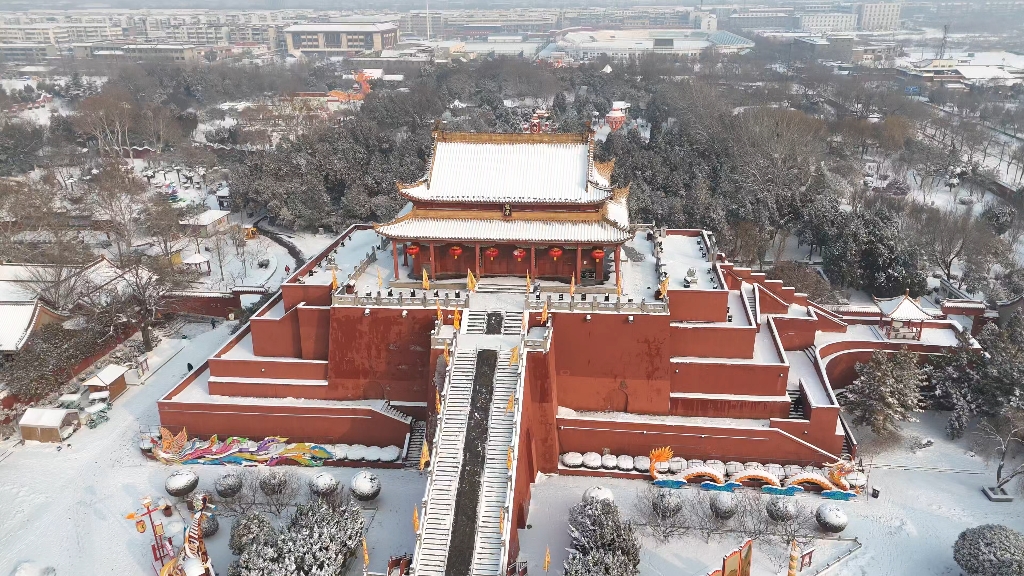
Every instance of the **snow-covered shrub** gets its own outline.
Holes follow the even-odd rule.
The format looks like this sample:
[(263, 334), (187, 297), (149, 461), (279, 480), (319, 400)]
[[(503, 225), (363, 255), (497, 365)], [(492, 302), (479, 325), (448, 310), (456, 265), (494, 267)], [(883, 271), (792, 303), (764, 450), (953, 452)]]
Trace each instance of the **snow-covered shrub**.
[(352, 494), (355, 498), (361, 501), (369, 501), (378, 497), (381, 490), (381, 483), (378, 476), (366, 470), (358, 472), (352, 479), (350, 486)]
[(233, 472), (227, 472), (218, 478), (215, 483), (215, 491), (220, 498), (232, 498), (238, 495), (241, 491), (243, 487), (242, 477)]
[(583, 455), (577, 452), (568, 452), (561, 455), (560, 459), (562, 465), (571, 468), (580, 468), (583, 464)]
[(607, 454), (602, 457), (601, 465), (603, 469), (613, 470), (617, 468), (618, 460), (615, 456), (610, 454)]
[(192, 470), (186, 469), (180, 469), (171, 474), (165, 481), (165, 489), (169, 495), (178, 498), (186, 496), (196, 489), (200, 478)]
[(364, 526), (363, 511), (349, 499), (331, 500), (315, 497), (308, 502), (297, 506), (295, 513), (285, 528), (278, 533), (269, 532), (266, 538), (253, 540), (230, 569), (229, 576), (277, 576), (283, 574), (299, 576), (340, 576), (344, 571), (347, 560), (353, 556), (360, 545)]
[(621, 471), (632, 472), (634, 467), (634, 461), (633, 457), (626, 455), (620, 455), (617, 459), (617, 468)]
[(309, 482), (309, 489), (313, 494), (322, 496), (325, 495), (330, 494), (336, 491), (339, 483), (333, 476), (325, 472), (322, 472), (315, 475)]
[(583, 466), (589, 469), (597, 469), (601, 468), (602, 463), (602, 459), (601, 455), (595, 452), (588, 452), (583, 455)]
[(203, 516), (200, 523), (202, 532), (204, 537), (213, 537), (219, 530), (219, 521), (216, 515), (208, 514)]
[(710, 508), (715, 517), (721, 520), (729, 520), (736, 514), (738, 507), (733, 494), (728, 492), (716, 492), (711, 496), (710, 503)]
[(820, 505), (817, 510), (815, 517), (818, 524), (824, 531), (832, 533), (838, 533), (844, 531), (848, 524), (848, 519), (846, 514), (838, 504), (833, 502), (828, 502)]
[(792, 520), (796, 515), (796, 510), (791, 498), (783, 496), (778, 496), (769, 499), (766, 505), (766, 511), (769, 518), (775, 522), (784, 523)]
[(954, 560), (968, 576), (993, 576), (1024, 575), (1024, 535), (1005, 526), (992, 524), (987, 524), (962, 531), (954, 545)]
[(633, 458), (634, 468), (635, 471), (644, 473), (648, 473), (650, 468), (650, 458), (647, 456), (638, 456)]
[(232, 553), (237, 556), (241, 555), (255, 542), (261, 542), (276, 534), (269, 520), (261, 513), (252, 510), (236, 519), (231, 528), (228, 546)]
[(618, 507), (611, 500), (588, 498), (570, 509), (568, 523), (572, 545), (569, 556), (564, 563), (565, 576), (592, 576), (596, 574), (611, 576), (634, 576), (639, 573), (640, 551), (640, 542), (634, 526), (621, 518)]
[(259, 488), (265, 495), (269, 496), (277, 494), (284, 490), (288, 480), (285, 473), (279, 470), (271, 470), (263, 475), (259, 481)]
[(599, 499), (611, 501), (614, 501), (614, 496), (610, 489), (598, 485), (587, 489), (583, 495), (583, 501), (594, 499)]

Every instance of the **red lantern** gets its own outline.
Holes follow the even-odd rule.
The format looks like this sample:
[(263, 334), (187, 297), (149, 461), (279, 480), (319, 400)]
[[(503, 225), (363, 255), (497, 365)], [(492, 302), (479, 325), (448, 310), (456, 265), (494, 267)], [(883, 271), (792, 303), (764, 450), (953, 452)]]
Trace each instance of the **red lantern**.
[(554, 260), (557, 261), (558, 257), (562, 255), (563, 251), (561, 248), (557, 247), (553, 247), (549, 249), (549, 255), (551, 255)]
[(410, 255), (415, 257), (420, 251), (420, 247), (417, 245), (411, 245), (406, 248), (406, 254)]
[(453, 246), (449, 249), (450, 254), (456, 259), (461, 255), (463, 251), (461, 247), (457, 245)]
[(484, 252), (486, 256), (488, 256), (492, 261), (499, 254), (499, 250), (495, 247), (492, 246), (487, 248)]
[(520, 263), (527, 253), (525, 249), (521, 248), (516, 248), (512, 253), (515, 258), (516, 258)]
[(603, 249), (597, 248), (599, 249), (594, 249), (591, 254), (595, 260), (600, 260), (605, 256), (605, 252)]
[(144, 533), (146, 530), (146, 524), (144, 520), (140, 518), (141, 519), (137, 519), (135, 524), (136, 528), (139, 533)]

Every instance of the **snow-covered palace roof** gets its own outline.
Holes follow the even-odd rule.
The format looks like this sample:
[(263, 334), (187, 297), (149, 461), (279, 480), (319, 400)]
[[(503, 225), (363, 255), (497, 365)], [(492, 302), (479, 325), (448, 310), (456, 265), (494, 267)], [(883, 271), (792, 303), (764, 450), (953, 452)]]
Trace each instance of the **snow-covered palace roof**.
[(484, 241), (499, 241), (549, 243), (561, 242), (611, 244), (625, 242), (632, 234), (604, 220), (574, 221), (521, 220), (515, 219), (441, 218), (420, 215), (421, 211), (415, 210), (408, 215), (376, 228), (378, 232), (387, 237), (405, 240)]
[(415, 184), (399, 185), (401, 193), (412, 200), (438, 202), (536, 203), (593, 204), (608, 199), (612, 193), (607, 177), (595, 169), (593, 161), (593, 142), (589, 133), (563, 134), (520, 134), (465, 133), (436, 131), (432, 156), (426, 176)]

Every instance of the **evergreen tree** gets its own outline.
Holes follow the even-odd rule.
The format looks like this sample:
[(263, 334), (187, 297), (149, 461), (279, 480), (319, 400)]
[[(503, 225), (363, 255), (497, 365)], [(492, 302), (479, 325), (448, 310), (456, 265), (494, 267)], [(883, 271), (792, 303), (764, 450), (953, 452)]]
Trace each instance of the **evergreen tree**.
[(916, 362), (916, 355), (904, 349), (897, 352), (876, 351), (869, 363), (858, 363), (856, 368), (859, 377), (843, 392), (844, 409), (851, 414), (854, 424), (868, 425), (877, 435), (899, 430), (898, 422), (912, 420), (912, 413), (920, 410), (919, 405), (921, 396), (920, 387), (924, 377)]
[(969, 336), (963, 335), (960, 339), (958, 346), (947, 354), (934, 356), (925, 372), (934, 390), (934, 407), (952, 412), (945, 430), (952, 440), (963, 436), (971, 416), (984, 409), (983, 399), (988, 395), (982, 374), (986, 367), (987, 358), (977, 349), (972, 347)]
[(564, 564), (564, 572), (566, 576), (634, 576), (638, 574), (640, 543), (634, 525), (622, 519), (618, 507), (610, 500), (588, 498), (570, 509), (568, 522), (572, 546), (569, 556)]

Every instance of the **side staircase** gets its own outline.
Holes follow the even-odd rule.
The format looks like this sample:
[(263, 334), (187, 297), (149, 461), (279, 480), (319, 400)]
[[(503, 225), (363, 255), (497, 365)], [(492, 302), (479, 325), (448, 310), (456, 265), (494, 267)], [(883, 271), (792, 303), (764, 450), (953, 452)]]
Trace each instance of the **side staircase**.
[(441, 576), (445, 574), (462, 462), (476, 368), (477, 349), (456, 350), (450, 379), (445, 389), (444, 402), (439, 433), (432, 448), (431, 478), (421, 529), (422, 538), (418, 548), (416, 563), (418, 576)]
[(523, 328), (523, 319), (521, 313), (511, 312), (505, 312), (502, 330), (503, 335), (521, 335)]
[(468, 334), (485, 334), (487, 326), (487, 318), (488, 312), (481, 310), (465, 310), (462, 320), (462, 332)]
[(502, 350), (499, 354), (495, 372), (493, 394), (489, 418), (485, 458), (477, 517), (476, 533), (471, 572), (472, 576), (493, 576), (501, 573), (502, 529), (502, 510), (507, 500), (509, 472), (507, 463), (509, 447), (519, 439), (513, 436), (515, 418), (520, 409), (518, 398), (513, 404), (512, 411), (508, 410), (509, 400), (515, 392), (519, 377), (519, 364), (510, 365), (511, 352)]
[(403, 468), (408, 469), (418, 469), (420, 457), (422, 450), (422, 445), (425, 439), (426, 426), (426, 422), (420, 421), (414, 421), (411, 428), (409, 442), (407, 451), (403, 460)]

